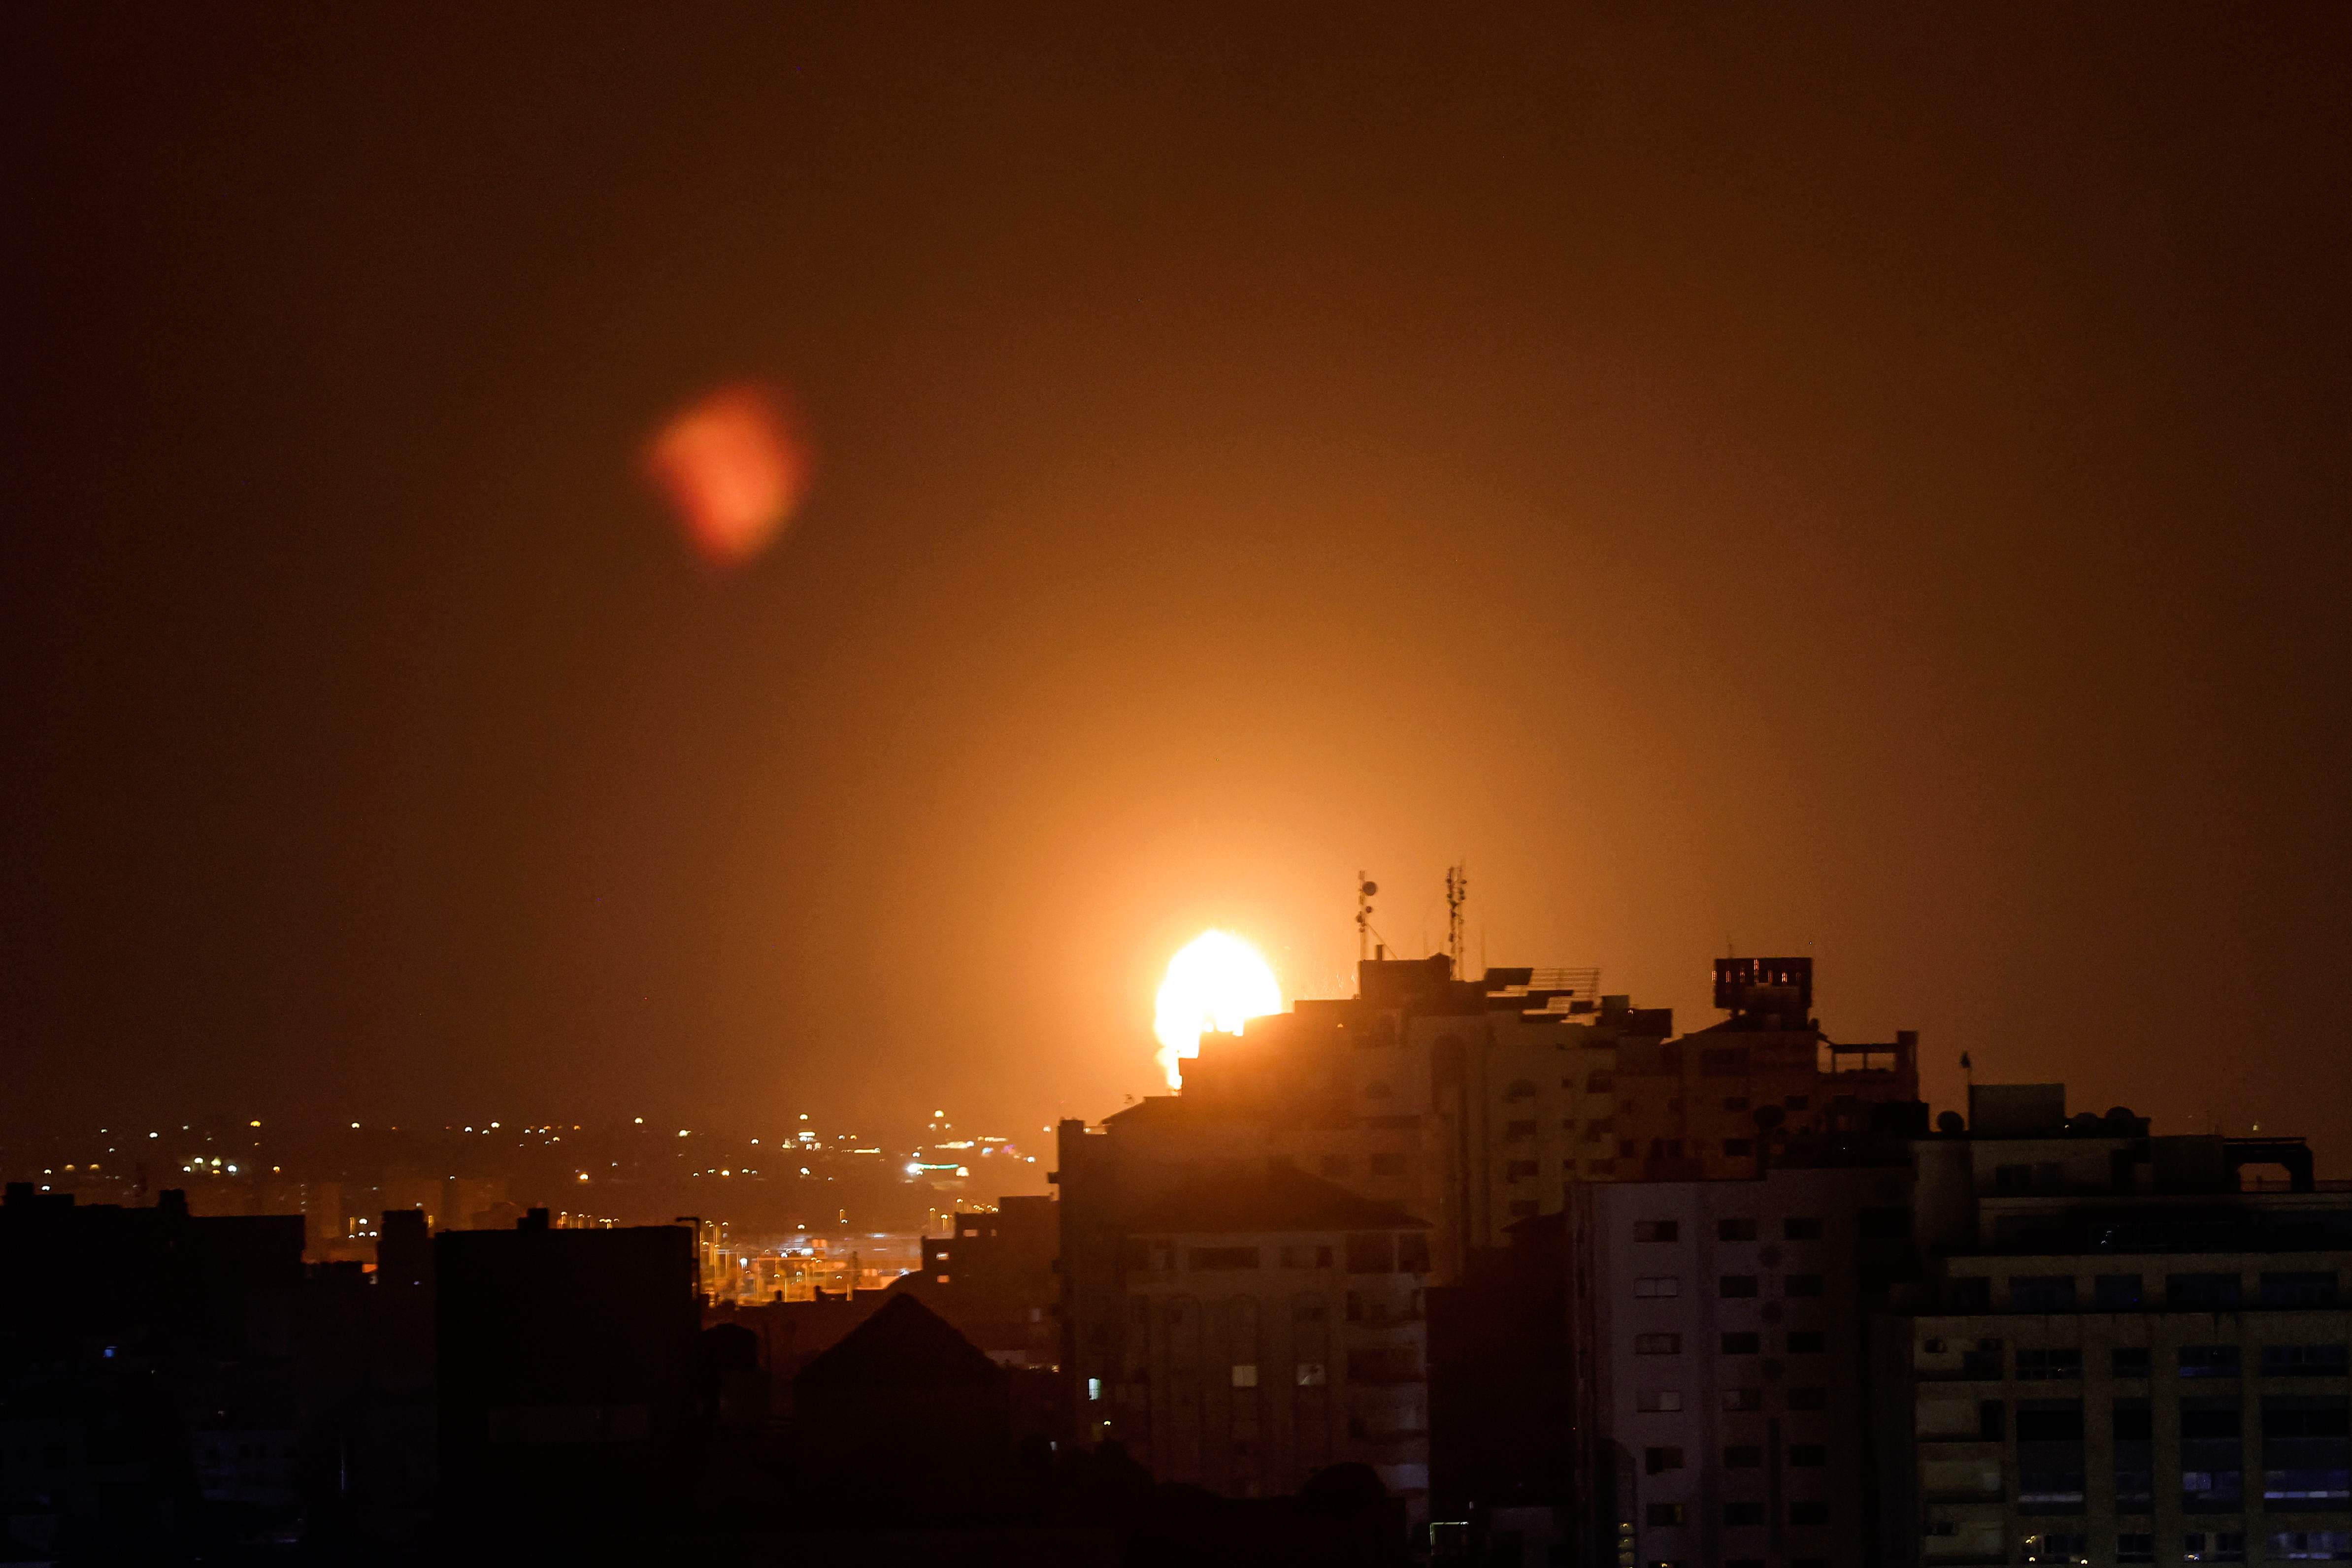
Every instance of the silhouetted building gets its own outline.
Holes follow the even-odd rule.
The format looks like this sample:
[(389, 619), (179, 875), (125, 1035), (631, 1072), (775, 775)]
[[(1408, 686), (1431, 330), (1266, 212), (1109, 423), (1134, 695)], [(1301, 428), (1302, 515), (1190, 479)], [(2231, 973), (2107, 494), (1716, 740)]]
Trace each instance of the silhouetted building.
[(164, 1191), (155, 1207), (77, 1206), (70, 1194), (40, 1195), (28, 1184), (10, 1183), (0, 1210), (0, 1506), (11, 1551), (22, 1556), (156, 1556), (193, 1545), (232, 1542), (288, 1527), (299, 1511), (304, 1415), (293, 1325), (303, 1277), (300, 1217), (191, 1217), (180, 1190)]
[(990, 1503), (1002, 1491), (1011, 1448), (1007, 1372), (911, 1295), (893, 1294), (870, 1318), (806, 1365), (793, 1380), (793, 1448), (803, 1493), (832, 1507), (885, 1508), (939, 1515), (970, 1513)]
[(1292, 1492), (1317, 1470), (1343, 1460), (1369, 1464), (1389, 1491), (1418, 1502), (1428, 1488), (1423, 1287), (1431, 1269), (1426, 1225), (1409, 1215), (1281, 1163), (1214, 1167), (1129, 1216), (1122, 1246), (1122, 1353), (1117, 1364), (1085, 1372), (1087, 1409), (1158, 1477), (1244, 1498)]
[(693, 1478), (699, 1325), (692, 1231), (684, 1228), (554, 1228), (537, 1208), (513, 1231), (445, 1231), (434, 1239), (441, 1503), (446, 1520), (465, 1535), (505, 1537), (671, 1522), (681, 1514)]
[(955, 1211), (950, 1236), (923, 1238), (921, 1269), (901, 1278), (891, 1289), (914, 1294), (955, 1326), (965, 1337), (1007, 1368), (1050, 1369), (1058, 1364), (1060, 1346), (1058, 1314), (1060, 1283), (1055, 1267), (1059, 1243), (1059, 1220), (1055, 1202), (1048, 1197), (1007, 1197), (993, 1210)]
[(1474, 1250), (1460, 1283), (1428, 1290), (1431, 1518), (1475, 1527), (1480, 1560), (1545, 1563), (1550, 1548), (1570, 1542), (1575, 1453), (1570, 1354), (1570, 1312), (1565, 1215), (1545, 1215), (1513, 1224), (1507, 1248)]
[[(2242, 1562), (2352, 1559), (2352, 1318), (2344, 1291), (2352, 1260), (2352, 1193), (2314, 1182), (2309, 1151), (2299, 1139), (2150, 1136), (2147, 1123), (2126, 1110), (2067, 1116), (2063, 1085), (1977, 1085), (1967, 1126), (1948, 1112), (1944, 1135), (1916, 1142), (1919, 1239), (1932, 1258), (1927, 1292), (1910, 1316), (1888, 1319), (1878, 1340), (1889, 1469), (1885, 1548), (1890, 1561), (1928, 1563)], [(2275, 1186), (2249, 1191), (2241, 1175), (2249, 1166), (2278, 1169)]]
[(1615, 1054), (1617, 1176), (1660, 1180), (1730, 1179), (1755, 1175), (1760, 1138), (1801, 1139), (1867, 1132), (1879, 1104), (1913, 1103), (1917, 1097), (1916, 1034), (1906, 1030), (1886, 1044), (1843, 1045), (1831, 1041), (1812, 1016), (1812, 961), (1805, 957), (1717, 959), (1714, 1000), (1729, 1017), (1676, 1040), (1626, 1040)]

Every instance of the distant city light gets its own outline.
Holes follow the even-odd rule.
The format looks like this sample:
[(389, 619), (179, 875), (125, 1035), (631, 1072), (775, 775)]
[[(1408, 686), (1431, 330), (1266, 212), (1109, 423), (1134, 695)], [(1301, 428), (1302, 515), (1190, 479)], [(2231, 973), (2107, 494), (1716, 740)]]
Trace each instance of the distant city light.
[(256, 1128), (260, 1127), (262, 1124), (259, 1120), (254, 1120), (249, 1122), (248, 1126)]

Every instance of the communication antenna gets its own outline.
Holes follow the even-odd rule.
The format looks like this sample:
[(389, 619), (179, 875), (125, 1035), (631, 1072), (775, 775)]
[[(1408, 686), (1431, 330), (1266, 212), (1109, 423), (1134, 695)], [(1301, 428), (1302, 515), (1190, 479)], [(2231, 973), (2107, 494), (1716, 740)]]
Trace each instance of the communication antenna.
[(1449, 913), (1448, 930), (1448, 953), (1454, 978), (1462, 976), (1465, 954), (1463, 908), (1466, 899), (1467, 882), (1465, 866), (1458, 863), (1448, 868), (1446, 875), (1446, 901)]
[(1359, 932), (1360, 962), (1370, 958), (1371, 930), (1370, 922), (1374, 907), (1370, 900), (1379, 892), (1377, 884), (1359, 871), (1358, 908), (1355, 920)]

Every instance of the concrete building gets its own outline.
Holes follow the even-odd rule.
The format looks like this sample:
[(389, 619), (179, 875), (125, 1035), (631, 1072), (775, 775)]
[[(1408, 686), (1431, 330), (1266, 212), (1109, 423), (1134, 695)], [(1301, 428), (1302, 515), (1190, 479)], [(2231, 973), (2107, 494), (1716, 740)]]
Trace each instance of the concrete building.
[[(2300, 1140), (2149, 1136), (2147, 1123), (2125, 1111), (2068, 1118), (2061, 1084), (1977, 1087), (1969, 1124), (1916, 1145), (1920, 1239), (1935, 1261), (1925, 1301), (1878, 1336), (1890, 1452), (1887, 1559), (1927, 1563), (2352, 1561), (2352, 1444), (2347, 1382), (2352, 1328), (2343, 1292), (2352, 1260), (2352, 1193), (2317, 1184)], [(2276, 1166), (2284, 1179), (2252, 1188), (2241, 1170)]]
[(1007, 1197), (992, 1208), (959, 1209), (952, 1214), (948, 1235), (921, 1239), (921, 1268), (898, 1281), (891, 1290), (917, 1296), (1000, 1364), (1010, 1368), (1046, 1370), (1057, 1365), (1060, 1352), (1059, 1281), (1054, 1268), (1060, 1238), (1055, 1201), (1045, 1197)]
[(1845, 1568), (1864, 1563), (1876, 1542), (1876, 1475), (1863, 1330), (1866, 1307), (1903, 1269), (1910, 1181), (1904, 1168), (1868, 1166), (1769, 1170), (1760, 1180), (1592, 1183), (1577, 1188), (1567, 1223), (1581, 1561), (1685, 1568)]
[(1627, 1040), (1618, 1048), (1614, 1076), (1617, 1179), (1737, 1179), (1756, 1174), (1760, 1145), (1769, 1161), (1769, 1145), (1866, 1132), (1876, 1105), (1917, 1100), (1916, 1033), (1901, 1030), (1891, 1043), (1842, 1045), (1830, 1040), (1812, 1014), (1812, 960), (1803, 957), (1718, 959), (1715, 962), (1714, 999), (1726, 1019), (1676, 1040)]
[(1212, 1170), (1134, 1215), (1126, 1228), (1121, 1362), (1110, 1381), (1091, 1374), (1086, 1391), (1091, 1406), (1109, 1412), (1102, 1424), (1160, 1479), (1196, 1483), (1232, 1497), (1272, 1496), (1295, 1491), (1315, 1472), (1342, 1460), (1371, 1465), (1391, 1494), (1417, 1504), (1428, 1489), (1423, 1287), (1431, 1270), (1427, 1226), (1411, 1216), (1277, 1162)]

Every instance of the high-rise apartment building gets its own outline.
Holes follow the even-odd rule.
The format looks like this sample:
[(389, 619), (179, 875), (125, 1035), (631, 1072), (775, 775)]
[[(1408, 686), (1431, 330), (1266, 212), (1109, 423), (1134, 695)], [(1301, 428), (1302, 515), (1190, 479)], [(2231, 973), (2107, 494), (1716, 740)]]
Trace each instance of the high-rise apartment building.
[[(1887, 1324), (1878, 1347), (1889, 1454), (1886, 1556), (1895, 1563), (2182, 1563), (2352, 1560), (2352, 1320), (2344, 1293), (2352, 1261), (2352, 1194), (2321, 1187), (2301, 1140), (2156, 1136), (2126, 1110), (2067, 1117), (2063, 1085), (1979, 1086), (1968, 1125), (1916, 1144), (1920, 1240), (1933, 1261), (1918, 1310)], [(2275, 1167), (2272, 1182), (2251, 1186), (2242, 1171)]]

